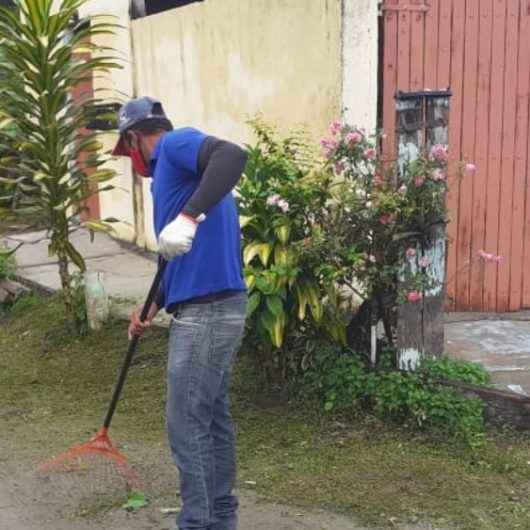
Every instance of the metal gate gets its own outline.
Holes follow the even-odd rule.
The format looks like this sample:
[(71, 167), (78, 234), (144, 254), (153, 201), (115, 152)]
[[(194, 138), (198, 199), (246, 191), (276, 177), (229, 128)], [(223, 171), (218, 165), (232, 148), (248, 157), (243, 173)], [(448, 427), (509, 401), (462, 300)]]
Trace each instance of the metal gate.
[[(529, 128), (530, 50), (530, 0), (384, 0), (382, 7), (383, 18), (382, 111), (383, 128), (388, 135), (383, 147), (386, 158), (394, 158), (396, 150), (395, 127), (395, 95), (397, 90), (408, 91), (450, 88), (452, 93), (449, 135), (449, 146), (453, 161), (462, 160), (475, 163), (478, 169), (461, 180), (453, 174), (447, 201), (451, 219), (448, 231), (450, 240), (448, 258), (448, 291), (451, 309), (502, 312), (530, 308), (530, 183), (527, 177), (530, 159)], [(499, 265), (476, 260), (480, 249), (503, 256), (503, 261)]]

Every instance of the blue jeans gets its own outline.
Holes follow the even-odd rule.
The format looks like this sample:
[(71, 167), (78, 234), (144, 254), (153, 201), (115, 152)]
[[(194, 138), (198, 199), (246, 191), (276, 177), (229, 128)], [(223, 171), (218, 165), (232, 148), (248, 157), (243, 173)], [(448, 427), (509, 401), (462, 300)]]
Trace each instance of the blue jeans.
[(243, 335), (246, 314), (247, 294), (242, 292), (228, 298), (207, 303), (182, 305), (173, 318), (170, 331), (167, 377), (168, 396), (167, 403), (167, 426), (170, 447), (179, 472), (182, 509), (177, 518), (178, 530), (236, 530), (238, 501), (233, 492), (236, 471), (235, 460), (235, 442), (232, 418), (230, 413), (229, 392), (233, 363)]

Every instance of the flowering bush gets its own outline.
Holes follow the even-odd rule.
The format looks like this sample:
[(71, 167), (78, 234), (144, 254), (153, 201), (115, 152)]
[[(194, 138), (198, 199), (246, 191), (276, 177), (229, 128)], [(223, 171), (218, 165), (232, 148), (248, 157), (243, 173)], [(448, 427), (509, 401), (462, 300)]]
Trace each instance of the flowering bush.
[[(447, 221), (446, 205), (448, 154), (447, 146), (434, 145), (415, 160), (396, 168), (382, 163), (377, 150), (379, 138), (337, 121), (331, 124), (329, 136), (322, 140), (324, 163), (315, 158), (305, 143), (296, 138), (277, 141), (271, 131), (260, 122), (253, 123), (258, 139), (257, 145), (249, 149), (249, 161), (239, 193), (243, 224), (245, 272), (250, 292), (249, 322), (256, 338), (255, 347), (260, 357), (286, 374), (287, 367), (300, 362), (294, 344), (299, 337), (326, 336), (335, 342), (344, 343), (347, 337), (350, 346), (359, 353), (368, 353), (371, 342), (365, 331), (376, 310), (376, 320), (383, 320), (387, 341), (391, 347), (397, 322), (397, 303), (419, 303), (430, 290), (444, 281), (432, 273), (435, 266), (430, 250), (437, 232)], [(364, 303), (345, 333), (346, 322), (342, 314), (344, 293), (354, 291)], [(497, 261), (498, 257), (483, 251), (476, 258), (489, 262)], [(476, 171), (473, 164), (462, 165), (462, 172)]]

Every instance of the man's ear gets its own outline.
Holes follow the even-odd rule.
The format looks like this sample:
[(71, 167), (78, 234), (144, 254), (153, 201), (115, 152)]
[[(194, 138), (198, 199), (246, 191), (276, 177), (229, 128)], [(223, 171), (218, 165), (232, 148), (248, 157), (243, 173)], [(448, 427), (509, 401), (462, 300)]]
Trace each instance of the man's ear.
[(132, 131), (128, 131), (126, 134), (126, 142), (128, 146), (129, 149), (139, 150), (140, 148), (140, 142), (139, 137), (137, 133)]

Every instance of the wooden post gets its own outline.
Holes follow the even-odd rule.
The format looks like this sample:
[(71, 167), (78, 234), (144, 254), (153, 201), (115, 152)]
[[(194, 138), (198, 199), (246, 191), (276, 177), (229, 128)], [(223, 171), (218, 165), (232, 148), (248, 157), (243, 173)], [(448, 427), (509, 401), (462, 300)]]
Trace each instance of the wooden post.
[[(398, 364), (400, 369), (414, 370), (424, 356), (438, 357), (444, 352), (444, 330), (443, 307), (445, 294), (446, 244), (445, 224), (433, 225), (426, 244), (416, 246), (416, 259), (408, 260), (403, 264), (403, 275), (408, 270), (413, 273), (419, 272), (418, 260), (426, 257), (430, 264), (426, 268), (426, 273), (434, 282), (434, 287), (423, 294), (423, 298), (417, 302), (406, 302), (398, 307)], [(396, 96), (398, 159), (399, 170), (402, 174), (406, 164), (416, 159), (424, 149), (428, 150), (435, 144), (448, 145), (448, 136), (449, 92), (427, 92), (400, 93)]]

